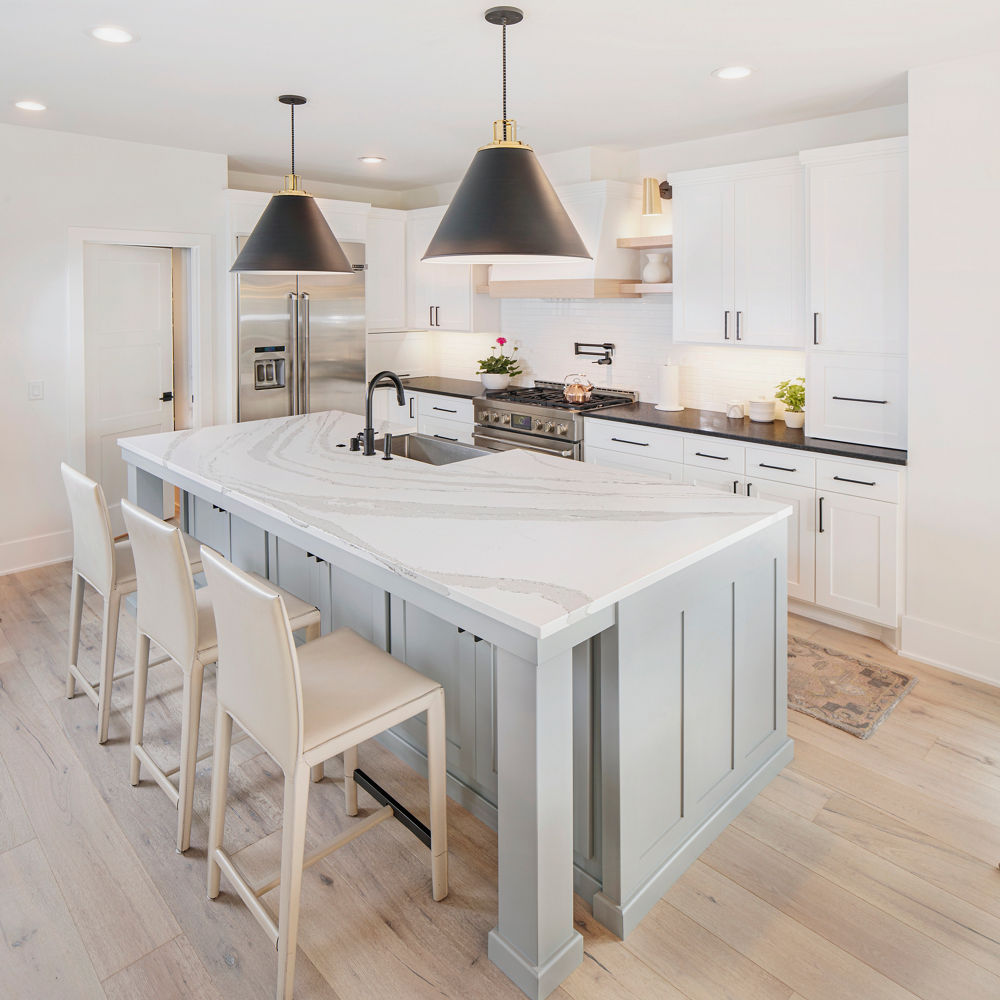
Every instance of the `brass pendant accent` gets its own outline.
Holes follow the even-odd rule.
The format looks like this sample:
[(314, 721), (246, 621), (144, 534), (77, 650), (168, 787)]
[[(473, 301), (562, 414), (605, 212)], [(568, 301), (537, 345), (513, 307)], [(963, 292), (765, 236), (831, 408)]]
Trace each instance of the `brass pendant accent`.
[(525, 149), (530, 151), (532, 147), (525, 143), (518, 141), (516, 136), (517, 130), (516, 120), (510, 119), (502, 119), (493, 121), (493, 141), (479, 148), (480, 150), (495, 147), (513, 147)]

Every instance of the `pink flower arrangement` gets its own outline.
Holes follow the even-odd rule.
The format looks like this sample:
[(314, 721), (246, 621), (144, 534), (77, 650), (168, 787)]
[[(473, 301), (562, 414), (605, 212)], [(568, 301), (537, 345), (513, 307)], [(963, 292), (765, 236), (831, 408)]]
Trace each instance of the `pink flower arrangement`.
[(505, 374), (511, 377), (515, 377), (523, 372), (515, 355), (518, 349), (515, 345), (509, 355), (504, 353), (504, 348), (508, 341), (506, 337), (498, 337), (495, 344), (491, 347), (489, 356), (479, 361), (478, 374)]

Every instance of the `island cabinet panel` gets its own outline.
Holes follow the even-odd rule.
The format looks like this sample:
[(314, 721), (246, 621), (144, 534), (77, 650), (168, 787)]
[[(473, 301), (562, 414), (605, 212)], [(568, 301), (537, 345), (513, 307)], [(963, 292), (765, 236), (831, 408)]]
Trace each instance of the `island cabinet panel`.
[(593, 896), (594, 917), (624, 938), (696, 857), (791, 758), (791, 744), (787, 737), (785, 614), (786, 524), (780, 522), (618, 603), (617, 625), (600, 636), (602, 800), (602, 889)]
[[(392, 654), (423, 674), (441, 683), (445, 693), (445, 701), (448, 769), (461, 778), (473, 779), (476, 768), (476, 700), (475, 639), (473, 635), (407, 601), (392, 599), (390, 622), (390, 650)], [(426, 753), (426, 718), (419, 716), (397, 727), (393, 731), (423, 753)]]
[(189, 493), (188, 520), (188, 532), (201, 542), (227, 558), (231, 557), (230, 532), (230, 514), (220, 507), (201, 497)]
[(319, 609), (321, 616), (321, 631), (325, 634), (333, 629), (331, 581), (331, 567), (327, 562), (312, 553), (275, 536), (269, 536), (268, 577), (272, 582)]

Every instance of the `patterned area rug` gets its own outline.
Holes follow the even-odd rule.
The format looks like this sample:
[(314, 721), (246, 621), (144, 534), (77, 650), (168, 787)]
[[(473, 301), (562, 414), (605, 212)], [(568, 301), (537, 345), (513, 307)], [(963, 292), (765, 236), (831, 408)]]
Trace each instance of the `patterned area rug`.
[(788, 644), (788, 707), (863, 739), (869, 738), (872, 734), (916, 683), (916, 679), (881, 666), (789, 635)]

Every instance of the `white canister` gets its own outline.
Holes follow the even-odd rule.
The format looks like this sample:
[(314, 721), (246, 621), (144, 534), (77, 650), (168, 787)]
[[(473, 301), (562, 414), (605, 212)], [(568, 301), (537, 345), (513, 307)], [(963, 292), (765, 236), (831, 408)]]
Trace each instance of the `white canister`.
[(749, 416), (752, 422), (773, 422), (775, 418), (775, 403), (773, 399), (769, 399), (765, 397), (759, 397), (749, 401), (748, 406)]
[(745, 415), (745, 405), (743, 401), (731, 401), (726, 404), (726, 412), (727, 418), (736, 420), (737, 419), (742, 420)]

